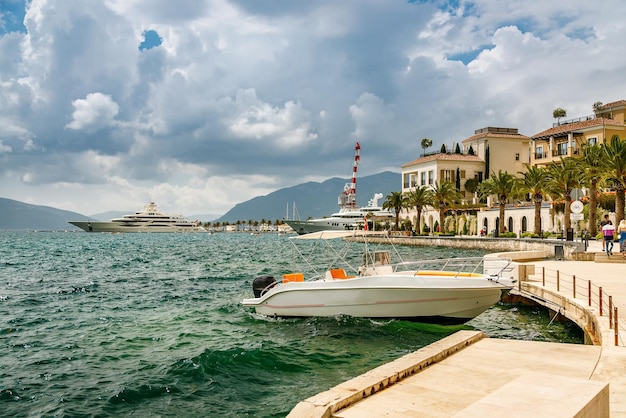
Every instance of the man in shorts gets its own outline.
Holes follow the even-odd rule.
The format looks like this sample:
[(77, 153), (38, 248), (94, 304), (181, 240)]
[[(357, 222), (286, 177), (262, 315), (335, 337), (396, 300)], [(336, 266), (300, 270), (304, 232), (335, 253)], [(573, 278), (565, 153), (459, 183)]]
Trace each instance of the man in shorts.
[(603, 239), (605, 249), (607, 256), (612, 255), (612, 251), (614, 244), (614, 239), (615, 229), (610, 220), (608, 220), (608, 223), (602, 228), (604, 240)]

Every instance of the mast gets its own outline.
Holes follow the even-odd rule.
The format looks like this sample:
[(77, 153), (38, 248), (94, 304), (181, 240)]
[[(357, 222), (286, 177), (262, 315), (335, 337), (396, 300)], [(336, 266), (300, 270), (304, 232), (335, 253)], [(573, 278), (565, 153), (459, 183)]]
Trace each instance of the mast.
[(356, 199), (356, 181), (357, 167), (360, 161), (360, 146), (359, 142), (356, 142), (354, 156), (352, 172), (352, 178), (350, 183), (346, 183), (343, 190), (338, 199), (338, 203), (341, 210), (351, 210), (357, 208)]

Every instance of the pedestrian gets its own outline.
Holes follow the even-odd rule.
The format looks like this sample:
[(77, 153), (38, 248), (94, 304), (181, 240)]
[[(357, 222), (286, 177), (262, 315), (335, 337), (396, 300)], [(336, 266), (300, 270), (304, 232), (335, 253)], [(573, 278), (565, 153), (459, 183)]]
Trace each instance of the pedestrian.
[(617, 233), (619, 239), (620, 247), (620, 252), (622, 256), (622, 258), (626, 258), (626, 220), (622, 219), (624, 220), (621, 220), (618, 226)]
[[(608, 223), (609, 219), (609, 215), (607, 214), (605, 214), (603, 219), (600, 223), (600, 229), (602, 232), (603, 227)], [(605, 251), (605, 243), (603, 238), (602, 243), (602, 251)]]
[(604, 225), (602, 229), (603, 233), (604, 241), (603, 239), (605, 249), (607, 256), (612, 255), (612, 251), (614, 244), (613, 242), (614, 240), (615, 229), (610, 220), (608, 220), (607, 224)]

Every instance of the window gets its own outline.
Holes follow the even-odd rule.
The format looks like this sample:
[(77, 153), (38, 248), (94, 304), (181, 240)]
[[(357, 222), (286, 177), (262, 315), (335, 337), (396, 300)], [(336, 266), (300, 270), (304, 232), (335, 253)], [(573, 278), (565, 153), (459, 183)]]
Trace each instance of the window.
[(427, 184), (426, 181), (426, 172), (424, 171), (422, 172), (421, 173), (421, 185), (423, 186)]
[(557, 144), (557, 155), (561, 156), (563, 155), (567, 155), (567, 142), (565, 142)]
[(434, 171), (432, 170), (431, 169), (428, 173), (428, 184), (431, 185), (434, 183)]
[(410, 186), (410, 174), (406, 173), (405, 175), (404, 173), (403, 187), (405, 188), (409, 188)]
[(518, 161), (519, 161), (520, 157), (520, 155), (521, 154), (517, 153), (515, 155), (515, 160)]
[(441, 170), (440, 173), (440, 177), (441, 182), (446, 181), (454, 183), (455, 181), (455, 171), (453, 170)]
[(536, 159), (540, 159), (544, 158), (544, 155), (543, 146), (537, 146), (535, 152)]
[(465, 179), (466, 177), (466, 171), (464, 170), (460, 170), (460, 177), (461, 179)]
[(588, 140), (588, 145), (592, 146), (597, 144), (597, 137), (590, 137)]

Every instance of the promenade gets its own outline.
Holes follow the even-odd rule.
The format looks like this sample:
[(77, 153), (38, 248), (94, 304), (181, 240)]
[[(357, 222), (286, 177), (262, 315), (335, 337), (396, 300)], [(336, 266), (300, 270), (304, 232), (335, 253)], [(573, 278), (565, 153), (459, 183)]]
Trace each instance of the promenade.
[[(562, 417), (626, 417), (626, 300), (626, 261), (622, 260), (616, 245), (613, 256), (598, 254), (598, 262), (546, 260), (519, 263), (533, 266), (514, 293), (542, 304), (578, 323), (586, 331), (588, 344), (583, 345), (492, 339), (477, 331), (461, 331), (430, 345), (340, 384), (299, 403), (288, 417), (340, 417), (344, 418), (393, 417), (483, 417), (499, 416), (516, 417), (539, 416)], [(594, 253), (601, 253), (601, 242), (591, 241), (586, 251), (592, 260)], [(616, 322), (613, 316), (616, 307), (620, 316)]]

